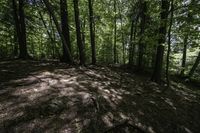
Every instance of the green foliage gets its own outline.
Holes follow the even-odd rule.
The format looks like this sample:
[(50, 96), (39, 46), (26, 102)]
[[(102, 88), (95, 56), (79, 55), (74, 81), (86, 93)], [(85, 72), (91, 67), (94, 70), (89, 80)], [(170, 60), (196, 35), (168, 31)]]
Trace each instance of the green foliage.
[[(113, 63), (113, 59), (114, 29), (114, 20), (116, 15), (117, 23), (117, 55), (119, 63), (123, 64), (123, 56), (127, 64), (128, 60), (130, 43), (130, 33), (132, 21), (135, 21), (137, 15), (140, 15), (140, 4), (138, 0), (116, 0), (116, 14), (114, 11), (114, 0), (93, 0), (95, 26), (96, 48), (97, 62), (106, 64)], [(200, 38), (200, 18), (199, 14), (200, 10), (198, 0), (187, 1), (175, 0), (174, 9), (174, 17), (172, 29), (172, 47), (170, 68), (177, 72), (177, 68), (179, 68), (182, 60), (183, 43), (185, 36), (188, 36), (188, 44), (187, 65), (186, 69), (188, 72), (195, 60), (194, 58), (199, 50)], [(62, 49), (61, 41), (55, 26), (43, 3), (40, 0), (33, 4), (30, 0), (26, 2), (25, 9), (27, 36), (28, 51), (31, 56), (38, 59), (43, 58), (49, 59), (58, 58), (61, 53)], [(153, 0), (147, 0), (147, 14), (145, 32), (142, 40), (145, 44), (144, 60), (146, 67), (153, 67), (156, 49), (158, 37), (158, 33), (160, 21), (160, 2)], [(7, 0), (0, 1), (0, 58), (17, 56), (13, 53), (16, 51), (17, 45), (16, 33), (15, 31), (13, 13), (11, 2)], [(82, 33), (85, 37), (85, 41), (84, 43), (87, 63), (91, 63), (91, 52), (89, 28), (88, 1), (86, 0), (81, 0), (79, 5), (81, 26)], [(76, 33), (74, 19), (73, 0), (68, 0), (68, 6), (70, 30), (70, 34), (72, 46), (72, 54), (74, 59), (78, 61), (78, 53), (76, 41)], [(140, 18), (139, 21), (134, 28), (137, 28), (136, 37), (133, 42), (136, 46), (134, 60), (135, 64), (137, 63), (139, 34), (140, 30)], [(59, 0), (50, 1), (53, 9), (60, 24), (60, 13)], [(39, 13), (41, 13), (48, 29), (44, 25), (40, 17)], [(51, 37), (47, 34), (47, 30), (50, 33)], [(125, 49), (123, 50), (123, 43)], [(49, 39), (53, 37), (53, 40)]]

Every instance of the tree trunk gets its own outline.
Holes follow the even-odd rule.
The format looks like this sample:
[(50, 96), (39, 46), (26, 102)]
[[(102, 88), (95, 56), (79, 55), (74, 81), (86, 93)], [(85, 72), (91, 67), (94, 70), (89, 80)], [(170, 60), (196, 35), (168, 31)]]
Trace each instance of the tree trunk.
[(25, 22), (24, 7), (24, 0), (19, 0), (19, 15), (20, 31), (21, 41), (22, 41), (20, 45), (19, 46), (20, 50), (20, 54), (19, 57), (25, 59), (29, 57), (28, 54), (27, 49), (26, 34), (26, 27)]
[(199, 64), (200, 60), (200, 51), (198, 54), (198, 57), (197, 57), (195, 62), (193, 66), (188, 75), (189, 78), (192, 77), (192, 76), (194, 73), (196, 69)]
[(161, 22), (159, 30), (159, 36), (157, 50), (156, 61), (153, 74), (151, 80), (155, 82), (160, 83), (162, 76), (161, 78), (162, 73), (162, 69), (164, 53), (164, 46), (166, 41), (165, 37), (166, 35), (167, 23), (168, 15), (169, 5), (169, 1), (167, 0), (162, 0), (161, 13)]
[(113, 50), (114, 54), (114, 63), (117, 63), (117, 45), (116, 47), (117, 39), (117, 34), (116, 36), (117, 32), (117, 16), (116, 15), (117, 11), (116, 4), (116, 0), (114, 0), (114, 14), (115, 12), (114, 17), (114, 46)]
[[(69, 27), (68, 16), (68, 11), (67, 0), (60, 0), (60, 8), (61, 16), (61, 20), (62, 34), (63, 34), (65, 39), (70, 52), (71, 52), (71, 48), (70, 35)], [(64, 44), (62, 42), (63, 46), (62, 44), (63, 48), (63, 54), (62, 61), (67, 62), (65, 63), (69, 63), (69, 58), (67, 54), (67, 50)]]
[(14, 49), (13, 53), (14, 57), (17, 57), (18, 55), (18, 45), (17, 41), (18, 43), (17, 34), (15, 30), (14, 35)]
[[(53, 57), (54, 57), (54, 47), (55, 47), (55, 49), (60, 58), (60, 53), (59, 53), (59, 50), (57, 48), (56, 49), (55, 42), (54, 42), (55, 41), (52, 36), (48, 29), (49, 29), (47, 26), (44, 19), (43, 16), (40, 11), (38, 13), (39, 13), (40, 18), (46, 30), (48, 35), (51, 41), (51, 44), (52, 44), (52, 49), (53, 49)], [(51, 19), (51, 18), (50, 19)], [(50, 21), (51, 21), (51, 20)]]
[[(132, 20), (131, 29), (130, 41), (129, 56), (129, 65), (133, 65), (134, 64), (133, 60), (134, 56), (135, 48), (134, 42), (136, 38), (137, 29), (137, 25), (139, 16), (138, 14), (136, 17), (136, 20)], [(134, 28), (135, 26), (135, 30)]]
[(188, 39), (188, 35), (186, 35), (184, 39), (184, 43), (183, 41), (184, 45), (183, 52), (182, 62), (182, 66), (181, 64), (182, 69), (180, 74), (183, 78), (185, 74), (185, 71), (186, 62), (187, 52), (187, 47)]
[(92, 64), (95, 65), (96, 63), (96, 53), (95, 38), (94, 23), (93, 7), (93, 5), (92, 0), (88, 0), (89, 6), (88, 4), (89, 8), (89, 17), (90, 31), (90, 39), (91, 43), (92, 55)]
[(43, 0), (44, 3), (47, 8), (48, 11), (50, 15), (51, 15), (56, 27), (59, 34), (61, 38), (62, 42), (65, 46), (67, 51), (67, 55), (69, 58), (69, 62), (72, 63), (74, 62), (72, 57), (71, 54), (70, 50), (69, 49), (66, 41), (63, 34), (62, 33), (61, 29), (59, 25), (55, 15), (50, 4), (48, 0)]
[(132, 20), (131, 24), (131, 28), (130, 41), (129, 54), (129, 65), (132, 65), (133, 63), (133, 41), (132, 43), (133, 39), (133, 34), (134, 24), (134, 20)]
[(24, 4), (23, 0), (19, 0), (19, 6), (17, 6), (17, 4), (16, 0), (12, 0), (13, 12), (13, 14), (15, 22), (15, 28), (17, 36), (17, 38), (19, 46), (19, 58), (21, 58), (26, 59), (28, 56), (26, 45), (26, 33), (24, 15), (24, 9), (23, 11)]
[(78, 0), (73, 0), (74, 6), (75, 19), (76, 29), (77, 44), (78, 45), (79, 53), (80, 65), (84, 65), (85, 63), (85, 56), (84, 49), (81, 36), (80, 22), (79, 15), (79, 9)]
[(168, 49), (167, 53), (166, 68), (166, 76), (167, 84), (168, 88), (170, 84), (169, 77), (169, 65), (170, 61), (169, 60), (171, 49), (171, 30), (173, 22), (173, 15), (174, 11), (173, 13), (174, 7), (174, 0), (171, 0), (171, 10), (170, 23), (168, 31)]
[(138, 70), (142, 70), (143, 68), (143, 63), (144, 47), (145, 47), (144, 44), (145, 46), (144, 42), (144, 38), (145, 26), (146, 20), (147, 6), (147, 2), (145, 1), (144, 0), (141, 4), (141, 11), (140, 15), (141, 19), (140, 30), (140, 34), (139, 45), (138, 43), (139, 47), (139, 51), (138, 62)]

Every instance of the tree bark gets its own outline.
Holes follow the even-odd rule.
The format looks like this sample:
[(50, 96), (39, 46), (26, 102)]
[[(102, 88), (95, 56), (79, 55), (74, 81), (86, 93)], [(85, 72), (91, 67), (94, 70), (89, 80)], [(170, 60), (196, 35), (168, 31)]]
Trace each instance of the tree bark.
[(147, 6), (147, 2), (145, 1), (144, 0), (141, 4), (141, 10), (140, 15), (141, 19), (140, 28), (140, 37), (138, 45), (139, 45), (139, 49), (138, 62), (138, 70), (142, 70), (143, 68), (143, 64), (144, 48), (145, 47), (144, 44), (145, 46), (144, 42), (144, 38), (145, 26), (146, 20)]
[(29, 57), (28, 55), (27, 48), (26, 33), (26, 26), (25, 22), (24, 7), (24, 0), (19, 0), (19, 16), (20, 30), (20, 32), (21, 30), (20, 35), (22, 38), (21, 40), (22, 42), (19, 47), (20, 49), (20, 53), (19, 57), (25, 59)]
[(77, 43), (79, 51), (79, 53), (80, 65), (84, 65), (85, 63), (85, 56), (84, 49), (81, 36), (80, 22), (79, 15), (79, 5), (78, 0), (73, 0), (74, 6), (75, 21), (76, 27), (76, 33)]
[[(70, 35), (69, 26), (68, 15), (68, 11), (67, 0), (60, 0), (60, 6), (61, 20), (62, 34), (63, 34), (65, 39), (70, 52), (71, 52), (71, 48)], [(69, 63), (69, 58), (67, 54), (67, 50), (64, 44), (62, 42), (63, 46), (62, 44), (63, 48), (63, 54), (62, 61), (67, 62), (65, 63)]]
[(114, 0), (114, 14), (115, 12), (114, 17), (114, 46), (113, 50), (114, 58), (114, 63), (117, 63), (117, 44), (116, 46), (117, 40), (117, 16), (116, 15), (117, 11), (116, 4), (116, 0)]
[(173, 22), (173, 15), (174, 11), (173, 13), (174, 7), (174, 0), (171, 0), (171, 10), (170, 23), (168, 31), (168, 49), (167, 53), (166, 68), (166, 76), (167, 86), (169, 87), (170, 86), (169, 75), (169, 65), (170, 61), (169, 60), (171, 49), (171, 30)]
[(25, 23), (24, 8), (23, 10), (24, 6), (24, 2), (23, 0), (19, 0), (18, 2), (18, 6), (16, 0), (12, 0), (13, 12), (13, 14), (15, 22), (15, 28), (17, 36), (17, 38), (19, 46), (19, 58), (25, 59), (29, 57), (28, 55), (26, 43), (26, 28)]
[(169, 7), (169, 0), (162, 0), (161, 11), (161, 22), (159, 30), (159, 36), (157, 50), (156, 61), (153, 74), (151, 80), (155, 82), (159, 83), (161, 82), (162, 74), (162, 69), (164, 53), (164, 47), (166, 40), (165, 36), (166, 36), (167, 23)]
[(184, 39), (184, 43), (183, 41), (184, 45), (183, 51), (182, 62), (182, 66), (181, 64), (182, 69), (180, 74), (183, 78), (185, 74), (185, 71), (186, 62), (187, 52), (187, 47), (188, 39), (188, 35), (186, 35)]
[(200, 60), (200, 52), (199, 52), (195, 62), (188, 75), (189, 78), (192, 77), (192, 76), (194, 73), (196, 69), (199, 64)]
[(48, 11), (50, 15), (51, 15), (56, 27), (59, 34), (61, 38), (61, 40), (65, 47), (67, 51), (67, 56), (69, 57), (69, 61), (70, 63), (74, 63), (73, 59), (71, 55), (71, 53), (68, 46), (63, 34), (61, 29), (59, 25), (55, 15), (50, 4), (48, 0), (43, 0), (44, 3), (47, 8)]
[[(48, 28), (42, 15), (42, 13), (39, 11), (38, 13), (39, 13), (40, 18), (42, 22), (51, 41), (52, 44), (52, 49), (53, 49), (53, 58), (55, 55), (54, 55), (54, 47), (56, 51), (60, 58), (60, 53), (59, 53), (59, 50), (57, 49), (55, 45), (55, 41), (48, 29)], [(51, 19), (51, 18), (50, 18)], [(51, 20), (50, 21), (51, 21)]]
[(91, 40), (90, 44), (91, 42), (92, 56), (92, 64), (95, 65), (96, 63), (96, 47), (95, 40), (95, 36), (94, 25), (95, 27), (94, 22), (93, 7), (93, 5), (92, 0), (88, 0), (88, 5), (89, 3), (88, 7), (89, 5), (89, 18), (90, 32), (90, 42)]

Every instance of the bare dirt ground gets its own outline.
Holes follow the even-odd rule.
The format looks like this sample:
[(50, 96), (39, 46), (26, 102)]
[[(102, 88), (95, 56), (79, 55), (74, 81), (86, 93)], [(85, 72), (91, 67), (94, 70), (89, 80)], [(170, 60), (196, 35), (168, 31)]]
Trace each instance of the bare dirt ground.
[(172, 87), (164, 91), (165, 88), (149, 81), (149, 77), (140, 76), (105, 67), (96, 67), (92, 66), (86, 67), (74, 67), (54, 62), (16, 61), (0, 61), (0, 133), (87, 133), (102, 133), (106, 132), (111, 133), (165, 133), (200, 133), (200, 95), (199, 90), (191, 89), (180, 83), (172, 82)]

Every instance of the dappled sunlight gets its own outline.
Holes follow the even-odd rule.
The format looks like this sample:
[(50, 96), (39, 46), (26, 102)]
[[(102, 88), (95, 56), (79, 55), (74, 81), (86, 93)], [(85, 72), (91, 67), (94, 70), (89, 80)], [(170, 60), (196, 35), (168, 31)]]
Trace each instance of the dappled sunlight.
[[(55, 130), (59, 132), (94, 132), (98, 131), (103, 132), (118, 125), (127, 120), (129, 124), (121, 124), (123, 125), (119, 131), (126, 129), (132, 131), (134, 126), (135, 126), (149, 133), (153, 133), (162, 129), (157, 128), (161, 127), (166, 130), (168, 128), (165, 123), (169, 116), (175, 119), (178, 111), (182, 112), (182, 103), (184, 108), (193, 107), (194, 105), (184, 102), (191, 101), (197, 101), (198, 96), (191, 92), (190, 91), (176, 90), (172, 87), (172, 89), (163, 93), (158, 85), (148, 81), (144, 83), (137, 79), (135, 79), (133, 75), (126, 73), (120, 79), (120, 74), (108, 68), (101, 67), (89, 68), (84, 67), (72, 68), (44, 68), (38, 69), (29, 67), (26, 71), (26, 76), (17, 75), (17, 78), (11, 76), (10, 80), (6, 79), (1, 85), (0, 94), (0, 132), (3, 124), (7, 129), (18, 132), (54, 132)], [(182, 131), (188, 132), (192, 130), (186, 127), (192, 126), (187, 123), (184, 126), (178, 118), (176, 120), (183, 127), (177, 126)], [(49, 67), (50, 64), (43, 63), (42, 66)], [(192, 119), (194, 118), (189, 116), (184, 119)], [(40, 64), (34, 65), (40, 68)], [(163, 111), (163, 115), (159, 113)]]

